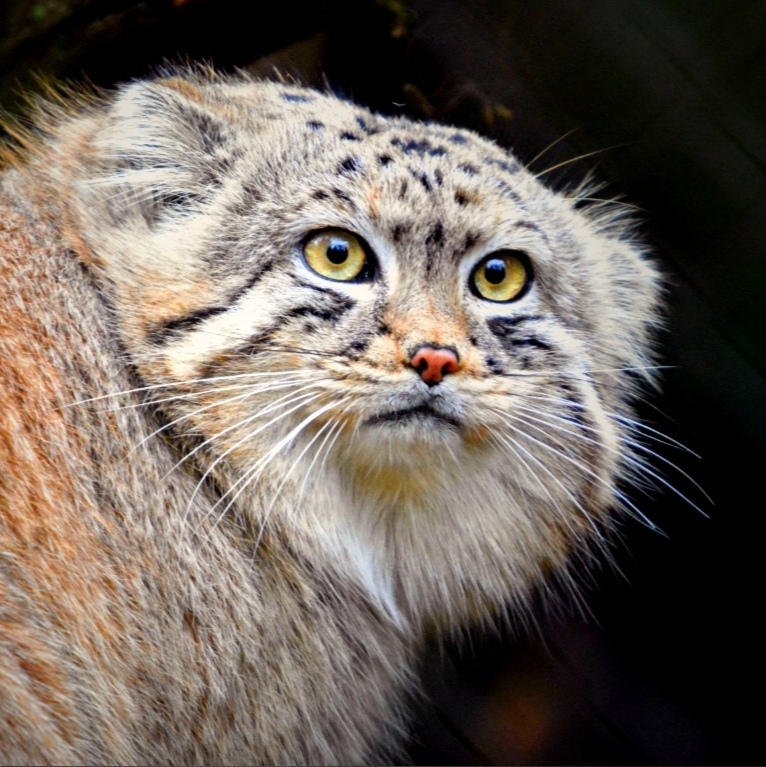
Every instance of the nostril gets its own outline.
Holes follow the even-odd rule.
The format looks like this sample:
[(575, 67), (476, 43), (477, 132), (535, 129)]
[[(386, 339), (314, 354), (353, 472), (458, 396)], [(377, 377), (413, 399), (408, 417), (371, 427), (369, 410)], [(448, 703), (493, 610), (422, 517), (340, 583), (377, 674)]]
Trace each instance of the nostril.
[(444, 347), (422, 346), (417, 349), (411, 357), (410, 364), (418, 373), (423, 381), (430, 386), (440, 383), (446, 374), (455, 373), (459, 368), (459, 360), (456, 350), (450, 347)]

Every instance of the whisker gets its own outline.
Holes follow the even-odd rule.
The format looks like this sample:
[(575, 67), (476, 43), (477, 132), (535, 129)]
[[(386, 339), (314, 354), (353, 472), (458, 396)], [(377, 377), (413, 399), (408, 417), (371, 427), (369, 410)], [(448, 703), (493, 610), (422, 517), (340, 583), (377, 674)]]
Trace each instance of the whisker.
[[(558, 419), (558, 415), (551, 413), (543, 413), (526, 408), (522, 405), (516, 405), (515, 410), (522, 410), (528, 414), (529, 419), (545, 426), (550, 426), (558, 431), (580, 439), (609, 451), (631, 464), (634, 468), (654, 477), (660, 481), (689, 503), (694, 508), (707, 517), (708, 515), (688, 499), (660, 475), (656, 474), (643, 462), (615, 448), (610, 447), (579, 433), (562, 427), (544, 418)], [(642, 451), (664, 463), (684, 477), (695, 488), (699, 491), (708, 502), (714, 505), (712, 500), (703, 488), (687, 473), (668, 459), (652, 450), (638, 441), (627, 438), (626, 443), (631, 447)], [(565, 423), (571, 423), (565, 419)]]
[[(140, 440), (131, 450), (129, 455), (133, 453), (149, 440), (166, 430), (182, 422), (198, 415), (211, 409), (219, 407), (222, 405), (250, 398), (264, 391), (272, 391), (275, 389), (288, 388), (294, 385), (280, 383), (275, 386), (266, 388), (262, 390), (250, 391), (202, 406), (189, 413), (179, 417), (162, 426)], [(283, 395), (283, 398), (288, 397), (302, 390), (313, 387), (310, 383), (289, 394)], [(184, 459), (176, 465), (165, 476), (165, 478), (177, 468)], [(196, 450), (189, 454), (193, 454)]]
[(525, 165), (529, 170), (535, 162), (540, 159), (549, 151), (554, 147), (579, 130), (581, 129), (579, 128), (574, 128), (568, 131), (561, 136), (550, 143)]
[[(259, 377), (289, 375), (296, 375), (303, 371), (276, 371), (274, 372), (255, 372), (216, 376), (151, 385), (134, 388), (67, 403), (54, 409), (62, 409), (115, 397), (151, 391), (163, 388), (169, 388), (200, 383), (212, 383), (223, 380), (230, 380), (248, 377)], [(306, 371), (307, 375), (313, 375), (313, 371)]]
[(542, 176), (560, 168), (564, 167), (589, 157), (605, 153), (624, 146), (626, 145), (623, 143), (621, 144), (617, 144), (601, 149), (582, 154), (559, 163), (546, 169), (538, 173), (534, 174), (534, 178), (538, 179)]
[[(216, 502), (205, 516), (207, 518), (239, 484), (244, 483), (231, 498), (208, 533), (209, 537), (228, 511), (252, 481), (256, 480), (262, 473), (274, 457), (288, 444), (308, 425), (325, 412), (350, 398), (346, 398), (339, 401), (327, 403), (312, 413), (302, 421), (275, 445), (271, 448), (248, 469)], [(193, 531), (193, 535), (197, 534), (202, 523)], [(262, 535), (262, 530), (256, 542), (256, 547)], [(222, 455), (216, 463), (222, 459)]]
[(646, 423), (617, 414), (607, 414), (614, 420), (623, 425), (632, 431), (638, 431), (649, 432), (642, 436), (667, 446), (676, 448), (688, 453), (692, 456), (701, 460), (701, 456), (687, 447), (682, 443), (647, 425)]
[[(321, 397), (321, 392), (317, 394), (304, 394), (279, 404), (294, 406), (281, 413), (247, 434), (217, 457), (207, 469), (198, 482), (188, 504), (184, 521), (186, 521), (193, 502), (203, 485), (205, 480), (220, 462), (240, 446), (265, 429), (281, 420), (294, 411)], [(176, 468), (207, 444), (216, 440), (223, 434), (233, 430), (262, 417), (265, 413), (275, 409), (278, 403), (273, 403), (268, 407), (250, 416), (227, 427), (205, 441), (187, 454), (176, 464)], [(293, 396), (295, 392), (285, 396)]]
[[(574, 202), (585, 201), (590, 201), (598, 203), (602, 203), (606, 206), (618, 206), (637, 211), (646, 212), (646, 209), (634, 204), (624, 202), (617, 199), (600, 198), (575, 195), (574, 196), (566, 198)], [(592, 209), (598, 206), (589, 206), (588, 209)]]
[[(609, 490), (609, 492), (620, 498), (621, 502), (633, 511), (649, 528), (658, 533), (662, 533), (661, 529), (645, 516), (636, 505), (615, 487), (610, 484), (580, 461), (576, 460), (557, 449), (550, 444), (537, 439), (526, 431), (523, 432), (525, 437), (545, 450), (573, 465), (580, 471), (590, 476)], [(528, 426), (536, 431), (541, 432), (547, 436), (546, 432), (533, 424), (529, 424), (523, 419), (507, 415), (506, 416)]]
[[(517, 458), (527, 470), (531, 476), (535, 478), (540, 487), (548, 498), (556, 512), (576, 539), (582, 541), (581, 536), (573, 527), (567, 513), (559, 508), (558, 504), (547, 487), (524, 459), (517, 451), (516, 448), (524, 452), (526, 456), (548, 474), (575, 506), (585, 517), (589, 517), (578, 500), (548, 468), (545, 464), (527, 450), (514, 439), (505, 439), (505, 435), (493, 434), (494, 438), (498, 440), (514, 453)], [(515, 427), (514, 432), (518, 433)]]
[[(232, 384), (215, 388), (209, 388), (194, 392), (187, 392), (169, 397), (156, 399), (152, 398), (142, 402), (117, 406), (95, 411), (96, 412), (116, 412), (144, 407), (149, 407), (169, 402), (185, 401), (209, 394), (218, 394), (224, 392), (248, 389), (252, 395), (265, 391), (271, 391), (275, 388), (282, 388), (289, 384), (300, 383), (306, 380), (306, 378), (295, 378), (293, 379), (282, 379), (276, 386), (272, 383), (261, 383), (257, 382), (251, 383)], [(219, 402), (227, 402), (232, 400), (220, 400)]]

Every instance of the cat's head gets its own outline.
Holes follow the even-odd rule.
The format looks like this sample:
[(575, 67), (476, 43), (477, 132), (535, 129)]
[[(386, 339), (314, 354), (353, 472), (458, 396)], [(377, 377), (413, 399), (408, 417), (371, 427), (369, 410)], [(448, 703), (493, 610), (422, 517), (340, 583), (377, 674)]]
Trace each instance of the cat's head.
[(384, 570), (397, 560), (388, 588), (415, 603), (430, 589), (447, 593), (504, 592), (533, 582), (542, 568), (559, 566), (574, 543), (597, 534), (605, 510), (622, 502), (616, 483), (632, 471), (628, 401), (647, 369), (652, 326), (657, 322), (657, 272), (613, 216), (605, 220), (578, 209), (578, 198), (551, 191), (505, 150), (466, 130), (375, 115), (351, 103), (292, 85), (184, 76), (129, 86), (80, 124), (82, 156), (71, 164), (80, 252), (105, 279), (128, 353), (147, 384), (164, 384), (155, 397), (178, 433), (195, 434), (206, 466), (236, 488), (221, 508), (248, 500), (257, 517), (268, 506), (272, 523), (311, 527), (327, 538), (349, 536)]

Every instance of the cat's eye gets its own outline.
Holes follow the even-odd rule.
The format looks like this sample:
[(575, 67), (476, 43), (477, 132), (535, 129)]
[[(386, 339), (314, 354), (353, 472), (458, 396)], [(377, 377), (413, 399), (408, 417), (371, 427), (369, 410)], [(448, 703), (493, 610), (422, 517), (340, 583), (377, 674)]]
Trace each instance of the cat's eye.
[(350, 232), (339, 229), (325, 229), (311, 234), (304, 242), (303, 251), (305, 262), (313, 271), (325, 278), (338, 281), (359, 281), (372, 278), (374, 269), (374, 262), (362, 240)]
[(528, 257), (522, 251), (502, 250), (491, 254), (480, 261), (471, 274), (470, 281), (470, 287), (473, 293), (483, 299), (495, 302), (508, 302), (521, 298), (527, 291), (531, 282), (531, 267)]

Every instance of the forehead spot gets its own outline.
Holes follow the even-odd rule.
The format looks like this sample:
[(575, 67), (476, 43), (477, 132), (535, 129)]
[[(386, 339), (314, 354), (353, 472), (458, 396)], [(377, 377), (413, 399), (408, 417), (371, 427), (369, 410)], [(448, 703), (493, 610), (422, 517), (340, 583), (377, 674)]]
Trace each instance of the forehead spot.
[(511, 163), (493, 158), (485, 158), (484, 163), (485, 165), (497, 167), (503, 170), (510, 175), (514, 175), (520, 171), (521, 167), (518, 163)]
[(442, 244), (444, 240), (444, 230), (441, 222), (437, 222), (427, 236), (425, 240), (426, 246), (438, 246)]
[(347, 175), (356, 173), (362, 168), (362, 160), (358, 157), (348, 157), (339, 164), (338, 169), (338, 173), (342, 175)]
[(282, 92), (280, 95), (283, 100), (287, 102), (300, 103), (308, 103), (314, 100), (314, 97), (303, 94), (297, 94)]
[(473, 248), (480, 239), (480, 234), (473, 232), (468, 232), (465, 236), (463, 245), (465, 252)]
[(340, 134), (340, 138), (343, 140), (352, 141), (361, 141), (360, 137), (348, 131), (345, 131)]
[(394, 242), (399, 242), (403, 236), (409, 232), (411, 228), (411, 222), (403, 221), (393, 226), (391, 231), (391, 235)]

